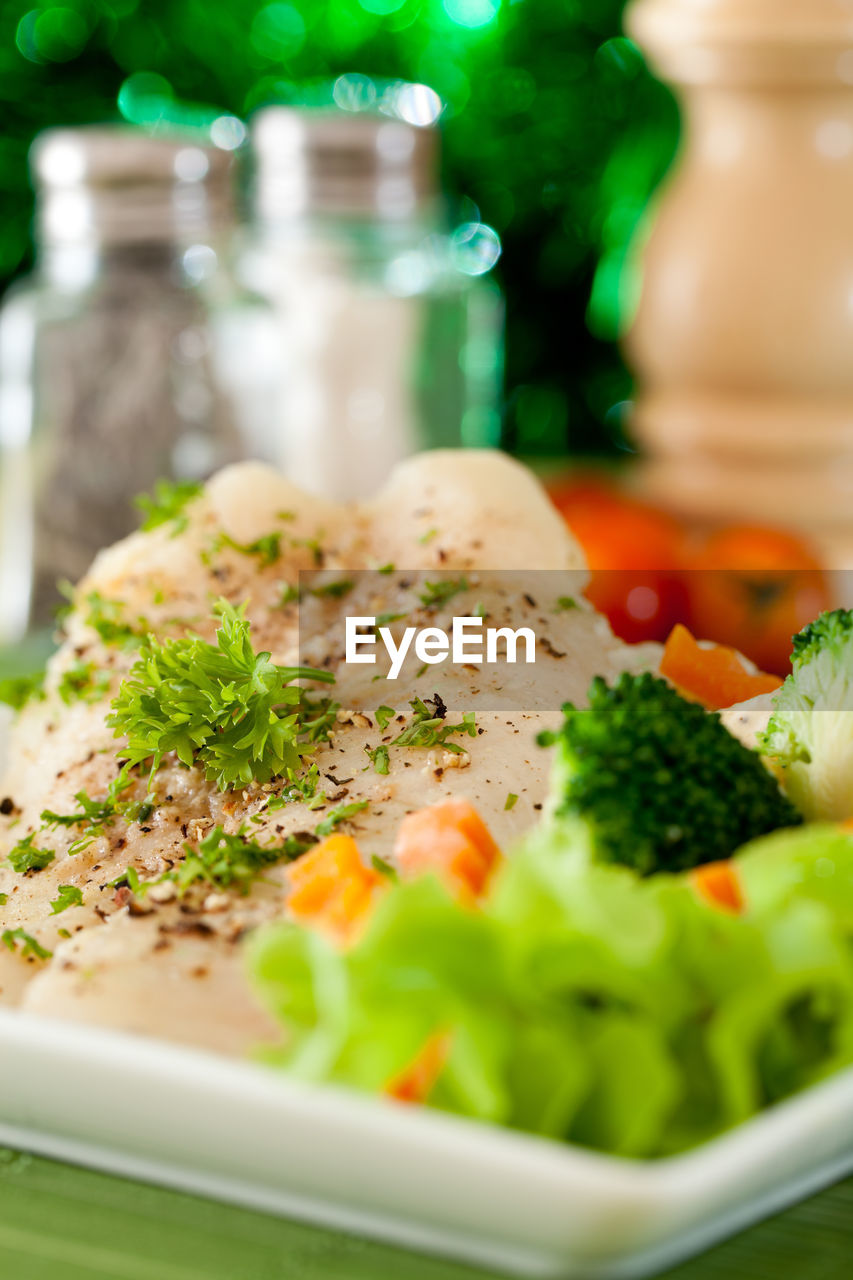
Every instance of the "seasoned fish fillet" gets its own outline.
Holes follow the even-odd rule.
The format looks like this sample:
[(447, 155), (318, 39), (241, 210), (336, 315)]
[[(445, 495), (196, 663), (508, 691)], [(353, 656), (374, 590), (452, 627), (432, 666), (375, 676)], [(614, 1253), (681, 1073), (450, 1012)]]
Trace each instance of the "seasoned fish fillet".
[[(242, 979), (240, 941), (255, 925), (286, 913), (287, 861), (268, 867), (245, 894), (195, 883), (182, 895), (168, 879), (141, 894), (132, 886), (179, 867), (214, 827), (246, 832), (262, 846), (307, 836), (341, 805), (365, 804), (337, 828), (354, 835), (364, 856), (391, 858), (396, 829), (405, 813), (448, 797), (467, 797), (504, 848), (533, 823), (545, 799), (548, 757), (534, 741), (540, 728), (557, 723), (562, 701), (583, 701), (591, 677), (656, 666), (657, 650), (626, 647), (578, 596), (586, 577), (582, 554), (530, 473), (500, 453), (432, 452), (402, 465), (376, 500), (355, 506), (334, 506), (307, 495), (264, 466), (246, 463), (219, 474), (180, 517), (101, 552), (78, 591), (62, 646), (50, 662), (43, 700), (27, 705), (12, 733), (3, 785), (0, 848), (7, 853), (32, 835), (32, 847), (55, 855), (45, 867), (22, 871), (0, 864), (0, 920), (14, 949), (0, 946), (0, 1000), (33, 1011), (125, 1029), (236, 1054), (278, 1034)], [(73, 822), (83, 791), (90, 802), (102, 801), (118, 772), (122, 743), (106, 723), (110, 701), (137, 657), (133, 635), (216, 637), (212, 603), (219, 597), (246, 608), (254, 648), (281, 664), (307, 663), (335, 673), (333, 726), (309, 757), (319, 773), (314, 799), (284, 801), (280, 780), (226, 792), (168, 755), (154, 777), (151, 803), (137, 819)], [(449, 627), (453, 614), (479, 612), (515, 627), (532, 626), (540, 639), (535, 667), (513, 669), (469, 666), (406, 667), (397, 682), (375, 682), (379, 667), (344, 664), (344, 614), (405, 614), (404, 625)], [(417, 696), (453, 722), (475, 709), (476, 736), (454, 738), (466, 751), (404, 746), (390, 748), (387, 775), (373, 770), (369, 753), (398, 734)], [(520, 590), (530, 569), (565, 575), (572, 607), (556, 607), (535, 588)], [(452, 600), (424, 605), (419, 600), (439, 569), (461, 575)], [(89, 683), (84, 696), (67, 697), (68, 682), (83, 670)], [(139, 777), (125, 797), (145, 802), (148, 775)], [(394, 716), (384, 727), (375, 712), (382, 703), (393, 706)], [(316, 584), (297, 599), (300, 572)], [(42, 819), (47, 810), (67, 823)], [(507, 810), (509, 792), (520, 798)]]

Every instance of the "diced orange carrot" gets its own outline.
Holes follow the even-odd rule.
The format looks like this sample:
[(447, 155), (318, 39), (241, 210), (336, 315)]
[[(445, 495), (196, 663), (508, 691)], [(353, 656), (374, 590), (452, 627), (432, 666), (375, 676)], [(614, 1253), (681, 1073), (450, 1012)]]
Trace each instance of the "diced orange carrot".
[(450, 1045), (450, 1036), (446, 1033), (436, 1033), (430, 1037), (412, 1063), (386, 1086), (384, 1093), (400, 1101), (411, 1103), (417, 1103), (425, 1101), (432, 1089), (446, 1061)]
[(410, 877), (434, 871), (462, 901), (471, 902), (477, 899), (485, 889), (490, 875), (501, 858), (500, 851), (486, 825), (470, 802), (460, 799), (448, 799), (408, 814), (400, 824), (394, 851), (402, 877)]
[(350, 941), (366, 921), (376, 896), (387, 883), (377, 871), (362, 862), (356, 842), (347, 835), (333, 834), (292, 864), (288, 872), (291, 890), (288, 900), (288, 908), (294, 916), (329, 933), (339, 942)]
[(736, 871), (730, 860), (723, 860), (699, 866), (692, 873), (692, 879), (698, 893), (713, 905), (733, 914), (742, 914), (745, 904), (742, 889)]
[(679, 689), (681, 693), (710, 709), (721, 709), (762, 694), (776, 691), (783, 683), (779, 677), (762, 672), (752, 673), (746, 669), (737, 650), (719, 644), (708, 648), (702, 647), (682, 624), (676, 624), (668, 638), (659, 672)]

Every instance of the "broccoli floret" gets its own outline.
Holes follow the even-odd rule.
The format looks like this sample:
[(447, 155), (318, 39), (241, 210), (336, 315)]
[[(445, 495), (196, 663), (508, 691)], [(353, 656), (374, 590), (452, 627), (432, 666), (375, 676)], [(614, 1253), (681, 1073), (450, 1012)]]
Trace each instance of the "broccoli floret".
[(759, 749), (782, 773), (785, 790), (808, 820), (842, 820), (853, 816), (853, 695), (853, 610), (840, 609), (825, 613), (793, 638), (792, 671), (774, 700), (773, 712), (766, 731), (759, 740)]
[(849, 643), (853, 632), (853, 610), (840, 608), (822, 614), (793, 637), (792, 665), (796, 666), (820, 653), (832, 648), (838, 655), (841, 647)]
[(591, 685), (587, 710), (566, 704), (564, 726), (549, 740), (558, 742), (550, 811), (554, 821), (581, 820), (589, 833), (595, 856), (603, 861), (626, 864), (644, 876), (659, 871), (677, 871), (730, 856), (740, 845), (774, 829), (796, 825), (802, 820), (756, 752), (751, 751), (725, 730), (718, 715), (684, 699), (664, 681), (649, 674), (637, 676), (624, 673), (612, 687), (598, 676)]

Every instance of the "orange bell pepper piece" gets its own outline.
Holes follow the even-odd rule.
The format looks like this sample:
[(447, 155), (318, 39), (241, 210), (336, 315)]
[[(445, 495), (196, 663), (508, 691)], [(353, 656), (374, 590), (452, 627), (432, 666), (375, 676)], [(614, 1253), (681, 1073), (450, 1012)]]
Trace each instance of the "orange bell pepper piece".
[(291, 913), (303, 922), (322, 928), (340, 942), (349, 941), (366, 920), (376, 896), (387, 883), (377, 871), (363, 863), (355, 840), (345, 834), (332, 834), (292, 864), (287, 873), (291, 889), (287, 904)]
[(700, 896), (713, 905), (731, 914), (742, 914), (745, 908), (745, 902), (740, 882), (733, 864), (728, 859), (702, 865), (696, 868), (691, 875), (695, 887)]
[(425, 1101), (432, 1089), (446, 1061), (450, 1045), (450, 1035), (445, 1033), (436, 1033), (430, 1037), (412, 1063), (386, 1086), (385, 1091), (386, 1095), (407, 1103), (419, 1103)]
[(413, 877), (433, 870), (462, 902), (473, 902), (484, 892), (491, 874), (501, 857), (500, 851), (486, 825), (475, 809), (467, 800), (448, 799), (406, 815), (400, 825), (394, 851), (401, 876)]
[(709, 648), (702, 647), (682, 624), (676, 624), (668, 638), (660, 668), (661, 675), (668, 679), (681, 693), (709, 709), (721, 709), (765, 693), (775, 692), (783, 682), (779, 677), (762, 672), (752, 673), (745, 668), (737, 651), (724, 645), (715, 645)]

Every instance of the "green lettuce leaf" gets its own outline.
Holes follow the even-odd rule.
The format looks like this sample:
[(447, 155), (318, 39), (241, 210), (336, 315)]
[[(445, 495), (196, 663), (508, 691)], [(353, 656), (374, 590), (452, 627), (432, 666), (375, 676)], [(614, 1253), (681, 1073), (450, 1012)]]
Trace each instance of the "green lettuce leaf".
[(683, 1151), (853, 1060), (853, 837), (834, 827), (806, 827), (769, 836), (745, 848), (733, 863), (745, 897), (745, 911), (737, 916), (702, 899), (690, 875), (660, 875), (642, 879), (626, 868), (594, 863), (579, 828), (545, 823), (504, 863), (479, 910), (459, 904), (433, 876), (389, 884), (360, 940), (344, 951), (296, 924), (261, 928), (248, 942), (248, 971), (260, 998), (282, 1023), (285, 1034), (275, 1060), (299, 1076), (379, 1092), (414, 1063), (432, 1037), (441, 1036), (448, 1050), (426, 1102), (444, 1110), (635, 1158)]

